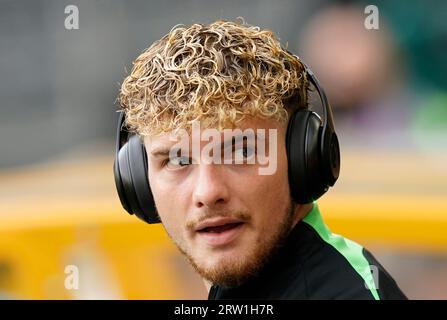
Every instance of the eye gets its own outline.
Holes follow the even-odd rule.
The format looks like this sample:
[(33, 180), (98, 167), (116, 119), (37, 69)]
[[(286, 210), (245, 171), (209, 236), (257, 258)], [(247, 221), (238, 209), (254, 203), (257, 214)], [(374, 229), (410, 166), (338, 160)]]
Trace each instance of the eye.
[(249, 146), (245, 145), (241, 147), (236, 149), (234, 152), (235, 152), (235, 159), (248, 159), (255, 155), (255, 149)]
[(183, 167), (192, 164), (192, 159), (188, 157), (184, 157), (180, 156), (181, 157), (172, 157), (168, 159), (165, 161), (165, 165), (169, 168), (175, 169), (176, 168)]

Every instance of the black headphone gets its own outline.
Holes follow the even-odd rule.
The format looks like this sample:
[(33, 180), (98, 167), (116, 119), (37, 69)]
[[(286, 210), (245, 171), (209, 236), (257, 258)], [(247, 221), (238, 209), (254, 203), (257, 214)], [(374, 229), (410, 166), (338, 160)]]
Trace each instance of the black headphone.
[[(290, 116), (286, 136), (286, 146), (288, 162), (288, 173), (291, 195), (294, 201), (300, 204), (309, 203), (317, 199), (327, 191), (329, 187), (334, 185), (339, 176), (340, 164), (340, 152), (331, 109), (326, 96), (316, 77), (307, 65), (303, 64), (308, 78), (317, 91), (323, 106), (323, 122), (318, 114), (307, 109), (299, 109)], [(118, 120), (116, 144), (116, 155), (114, 165), (114, 174), (117, 191), (122, 205), (127, 212), (136, 216), (146, 222), (151, 224), (161, 222), (156, 209), (148, 178), (148, 167), (146, 150), (139, 137), (134, 134), (129, 136), (128, 132), (123, 129), (124, 113), (121, 113)]]

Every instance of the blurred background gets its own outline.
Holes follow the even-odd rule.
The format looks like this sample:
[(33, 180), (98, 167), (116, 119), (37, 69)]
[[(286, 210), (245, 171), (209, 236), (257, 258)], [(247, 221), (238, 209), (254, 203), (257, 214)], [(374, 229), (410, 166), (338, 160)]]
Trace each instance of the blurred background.
[[(342, 153), (341, 175), (335, 187), (318, 202), (327, 223), (333, 232), (342, 234), (369, 248), (390, 272), (405, 293), (412, 299), (447, 299), (447, 76), (447, 18), (447, 1), (307, 1), (301, 0), (223, 1), (113, 0), (75, 1), (38, 0), (28, 1), (0, 0), (0, 299), (205, 299), (207, 294), (201, 281), (170, 242), (161, 226), (147, 226), (122, 210), (116, 194), (112, 172), (118, 89), (134, 58), (177, 24), (208, 23), (218, 19), (235, 20), (242, 16), (247, 23), (273, 30), (285, 44), (311, 66), (326, 90), (333, 107)], [(79, 29), (67, 30), (64, 23), (68, 15), (64, 10), (69, 4), (79, 8)], [(371, 29), (371, 11), (364, 12), (367, 5), (375, 5), (378, 10), (378, 29)], [(72, 266), (78, 270), (78, 288), (66, 284), (73, 279)]]

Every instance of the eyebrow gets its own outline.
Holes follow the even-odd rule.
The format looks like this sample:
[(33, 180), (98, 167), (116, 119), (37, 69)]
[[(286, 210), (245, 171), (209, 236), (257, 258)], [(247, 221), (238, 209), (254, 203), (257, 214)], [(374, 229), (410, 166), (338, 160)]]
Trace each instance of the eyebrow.
[(155, 149), (151, 151), (151, 156), (154, 157), (164, 157), (169, 156), (170, 150), (170, 148), (162, 147), (158, 148), (155, 148)]

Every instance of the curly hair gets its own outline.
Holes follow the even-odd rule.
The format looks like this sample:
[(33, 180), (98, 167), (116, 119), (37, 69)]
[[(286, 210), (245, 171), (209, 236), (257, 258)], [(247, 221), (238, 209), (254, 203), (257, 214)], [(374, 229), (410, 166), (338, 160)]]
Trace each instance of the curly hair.
[(303, 65), (298, 58), (282, 48), (273, 32), (245, 24), (220, 20), (207, 25), (195, 24), (188, 27), (176, 26), (166, 35), (154, 43), (134, 60), (132, 71), (123, 81), (118, 98), (122, 111), (127, 115), (125, 124), (129, 131), (142, 135), (153, 135), (182, 128), (189, 128), (194, 120), (199, 120), (203, 124), (221, 129), (229, 126), (234, 127), (247, 116), (266, 118), (274, 118), (279, 121), (288, 121), (288, 110), (306, 106), (308, 84)]

